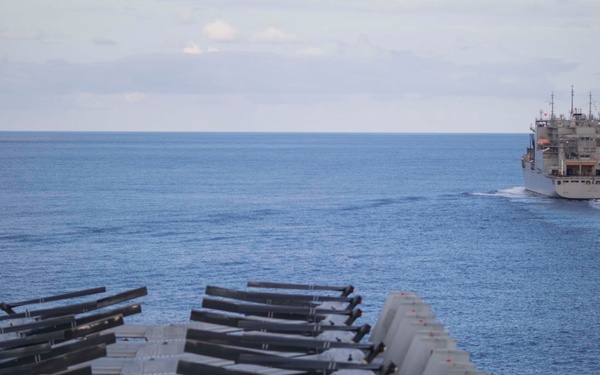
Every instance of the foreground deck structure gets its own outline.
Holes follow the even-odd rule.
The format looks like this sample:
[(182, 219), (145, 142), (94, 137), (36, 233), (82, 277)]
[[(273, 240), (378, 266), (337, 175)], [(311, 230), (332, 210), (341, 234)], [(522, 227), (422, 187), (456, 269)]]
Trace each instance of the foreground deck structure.
[(359, 308), (362, 298), (356, 295), (352, 286), (307, 285), (249, 281), (246, 290), (237, 290), (207, 285), (201, 309), (191, 310), (190, 323), (161, 325), (125, 324), (125, 317), (142, 312), (140, 303), (127, 303), (148, 294), (145, 287), (135, 289), (89, 301), (20, 312), (25, 306), (85, 297), (107, 292), (104, 287), (85, 290), (14, 303), (0, 303), (0, 307), (7, 315), (0, 315), (0, 374), (59, 374), (63, 375), (122, 374), (205, 374), (228, 375), (263, 374), (275, 375), (324, 374), (482, 375), (487, 373), (478, 370), (470, 361), (470, 353), (458, 349), (456, 343), (431, 313), (430, 305), (413, 292), (391, 292), (374, 327), (357, 323), (363, 313)]

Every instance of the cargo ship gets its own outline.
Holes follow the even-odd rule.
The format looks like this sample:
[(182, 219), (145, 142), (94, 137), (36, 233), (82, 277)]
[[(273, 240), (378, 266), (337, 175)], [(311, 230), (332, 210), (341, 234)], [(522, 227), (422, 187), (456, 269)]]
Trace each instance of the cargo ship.
[(551, 197), (571, 199), (600, 199), (600, 165), (598, 160), (600, 143), (600, 125), (599, 116), (592, 115), (592, 94), (589, 95), (589, 110), (587, 114), (583, 113), (581, 108), (573, 108), (573, 102), (574, 92), (572, 87), (571, 94), (571, 110), (568, 116), (554, 113), (554, 94), (551, 95), (551, 110), (550, 114), (541, 111), (535, 121), (535, 125), (530, 127), (531, 133), (528, 147), (521, 160), (526, 190)]

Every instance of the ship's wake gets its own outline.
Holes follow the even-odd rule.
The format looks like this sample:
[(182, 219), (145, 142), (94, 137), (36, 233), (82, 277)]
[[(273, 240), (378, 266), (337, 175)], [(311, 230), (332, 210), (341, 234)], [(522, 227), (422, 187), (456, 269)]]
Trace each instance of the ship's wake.
[(505, 189), (500, 189), (493, 192), (484, 193), (482, 192), (474, 192), (470, 194), (478, 196), (489, 196), (509, 198), (527, 198), (531, 196), (529, 194), (523, 186), (514, 187)]
[(590, 207), (600, 210), (600, 199), (592, 199), (594, 200), (590, 200), (589, 203)]
[(500, 189), (493, 192), (484, 193), (482, 192), (469, 193), (474, 196), (481, 196), (500, 197), (518, 200), (533, 198), (536, 202), (545, 203), (550, 203), (555, 202), (564, 203), (585, 204), (594, 209), (600, 210), (600, 199), (584, 200), (572, 200), (557, 198), (552, 198), (525, 190), (527, 189), (523, 186), (514, 187), (505, 189)]

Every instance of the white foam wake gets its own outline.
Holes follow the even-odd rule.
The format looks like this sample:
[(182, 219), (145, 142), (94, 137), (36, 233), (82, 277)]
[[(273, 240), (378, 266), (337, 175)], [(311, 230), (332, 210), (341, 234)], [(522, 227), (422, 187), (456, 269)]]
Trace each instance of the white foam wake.
[(589, 203), (590, 206), (595, 209), (599, 209), (600, 211), (600, 199), (593, 199), (595, 200), (590, 200)]
[(487, 193), (477, 192), (471, 193), (472, 195), (483, 196), (498, 196), (508, 198), (527, 198), (528, 196), (526, 189), (522, 186), (517, 186), (519, 187), (514, 187), (510, 188), (497, 190), (494, 192)]

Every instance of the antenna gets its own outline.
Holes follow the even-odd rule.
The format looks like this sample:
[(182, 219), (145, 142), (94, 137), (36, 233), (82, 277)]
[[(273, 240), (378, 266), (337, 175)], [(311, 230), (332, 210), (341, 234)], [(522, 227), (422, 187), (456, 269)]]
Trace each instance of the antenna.
[(573, 103), (574, 91), (573, 86), (572, 84), (571, 97), (571, 110), (570, 112), (572, 116), (574, 112), (573, 109)]
[(589, 118), (592, 119), (592, 94), (590, 90), (589, 97)]
[(551, 119), (555, 118), (554, 117), (554, 95), (552, 91), (551, 96)]

